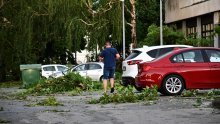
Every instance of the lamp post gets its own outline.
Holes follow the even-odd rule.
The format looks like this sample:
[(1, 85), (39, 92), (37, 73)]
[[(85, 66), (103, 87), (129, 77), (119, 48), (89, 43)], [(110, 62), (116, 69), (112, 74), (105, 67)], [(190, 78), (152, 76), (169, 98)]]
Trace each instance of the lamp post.
[(162, 9), (162, 0), (160, 0), (160, 45), (163, 45), (163, 22)]
[(125, 59), (125, 23), (124, 10), (124, 0), (119, 0), (122, 1), (122, 15), (123, 29), (123, 59)]

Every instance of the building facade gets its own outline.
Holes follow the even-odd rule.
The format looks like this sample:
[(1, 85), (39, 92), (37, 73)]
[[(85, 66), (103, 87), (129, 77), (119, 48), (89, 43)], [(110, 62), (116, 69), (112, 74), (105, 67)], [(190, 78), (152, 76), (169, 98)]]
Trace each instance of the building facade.
[[(165, 23), (168, 24), (175, 24), (178, 29), (182, 30), (186, 37), (187, 36), (194, 36), (198, 38), (210, 38), (210, 36), (213, 36), (214, 28), (218, 25), (220, 25), (220, 0), (165, 0)], [(213, 44), (210, 46), (219, 47), (220, 47), (220, 39), (219, 35), (214, 35), (213, 40)]]

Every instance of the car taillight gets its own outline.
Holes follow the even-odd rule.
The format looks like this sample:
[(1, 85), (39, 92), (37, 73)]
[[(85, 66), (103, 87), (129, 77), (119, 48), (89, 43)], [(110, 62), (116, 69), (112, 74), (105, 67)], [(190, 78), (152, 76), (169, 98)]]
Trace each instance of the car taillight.
[(148, 65), (142, 64), (140, 65), (138, 65), (138, 72), (140, 73), (141, 72), (145, 72), (151, 69), (152, 67)]
[(143, 60), (132, 60), (127, 62), (128, 65), (133, 65), (138, 64)]

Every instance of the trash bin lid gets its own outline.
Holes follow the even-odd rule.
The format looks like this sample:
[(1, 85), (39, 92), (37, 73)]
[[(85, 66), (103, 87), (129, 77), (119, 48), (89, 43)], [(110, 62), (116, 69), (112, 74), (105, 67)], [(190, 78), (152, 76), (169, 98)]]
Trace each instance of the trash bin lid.
[(41, 64), (27, 64), (23, 65), (20, 65), (20, 70), (22, 71), (23, 70), (30, 69), (41, 70)]

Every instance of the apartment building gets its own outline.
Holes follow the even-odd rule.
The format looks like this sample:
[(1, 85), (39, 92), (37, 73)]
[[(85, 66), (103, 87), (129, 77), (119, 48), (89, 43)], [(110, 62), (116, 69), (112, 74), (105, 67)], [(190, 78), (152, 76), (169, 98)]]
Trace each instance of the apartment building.
[[(164, 0), (165, 2), (165, 23), (168, 24), (172, 24), (176, 25), (178, 29), (182, 30), (184, 32), (185, 36), (192, 36), (193, 34), (198, 38), (207, 38), (211, 36), (213, 34), (215, 26), (220, 25), (220, 0)], [(220, 47), (220, 36), (215, 34), (213, 38), (212, 36), (213, 41), (213, 45), (212, 43), (211, 46), (218, 47)]]

